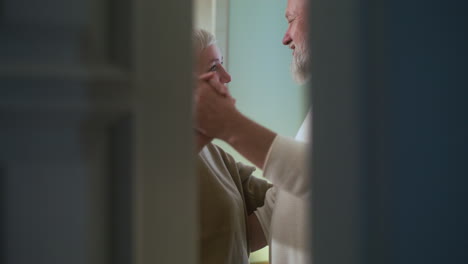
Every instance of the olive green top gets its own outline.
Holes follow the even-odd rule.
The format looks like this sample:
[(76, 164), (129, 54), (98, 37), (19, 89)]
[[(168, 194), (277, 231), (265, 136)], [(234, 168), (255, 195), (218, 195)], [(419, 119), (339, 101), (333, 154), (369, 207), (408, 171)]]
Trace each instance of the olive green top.
[(199, 182), (199, 221), (200, 227), (199, 231), (200, 259), (200, 264), (247, 264), (250, 251), (247, 236), (249, 230), (247, 224), (247, 216), (253, 213), (257, 207), (263, 206), (266, 192), (272, 185), (262, 179), (256, 178), (251, 174), (256, 168), (237, 162), (219, 147), (213, 144), (207, 144), (200, 153), (197, 165), (197, 170)]

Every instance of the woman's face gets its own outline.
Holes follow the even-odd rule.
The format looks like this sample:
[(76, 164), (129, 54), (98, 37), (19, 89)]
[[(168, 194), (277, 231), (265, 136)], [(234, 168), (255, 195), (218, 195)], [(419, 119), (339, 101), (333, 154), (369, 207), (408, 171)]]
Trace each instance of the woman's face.
[[(231, 81), (231, 77), (226, 71), (224, 67), (222, 66), (223, 62), (223, 58), (219, 50), (216, 45), (211, 45), (206, 48), (200, 52), (197, 63), (196, 67), (196, 71), (197, 75), (201, 75), (210, 72), (215, 72), (213, 78), (223, 84), (229, 83)], [(212, 139), (198, 132), (197, 133), (197, 145), (198, 151), (204, 146), (209, 143)]]
[(217, 46), (216, 45), (212, 45), (201, 51), (199, 58), (197, 67), (197, 71), (198, 75), (210, 72), (215, 72), (214, 78), (220, 82), (224, 84), (231, 82), (231, 77), (222, 65), (223, 63), (223, 58)]

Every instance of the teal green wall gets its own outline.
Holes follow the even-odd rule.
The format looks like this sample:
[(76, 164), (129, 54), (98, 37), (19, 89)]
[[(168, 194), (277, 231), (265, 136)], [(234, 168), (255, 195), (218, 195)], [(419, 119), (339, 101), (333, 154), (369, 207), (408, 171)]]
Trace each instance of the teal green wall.
[[(290, 73), (290, 66), (292, 51), (287, 47), (282, 45), (282, 41), (287, 25), (284, 15), (287, 0), (230, 0), (230, 8), (228, 45), (226, 65), (228, 70), (232, 77), (232, 81), (229, 85), (231, 93), (237, 100), (237, 106), (240, 111), (254, 120), (280, 134), (294, 137), (302, 122), (308, 109), (304, 88), (294, 83)], [(250, 257), (252, 262), (268, 260), (268, 249), (259, 252), (255, 253)], [(217, 141), (216, 143), (232, 154), (235, 158), (246, 163), (249, 163), (228, 146), (222, 142)], [(261, 171), (257, 171), (255, 176), (261, 176)]]
[(237, 100), (237, 105), (240, 111), (269, 128), (283, 135), (294, 136), (303, 120), (306, 111), (304, 90), (294, 83), (290, 74), (291, 50), (281, 42), (287, 26), (284, 14), (287, 0), (230, 0), (230, 9), (228, 47), (228, 57), (227, 66), (233, 80), (229, 86), (233, 95)]

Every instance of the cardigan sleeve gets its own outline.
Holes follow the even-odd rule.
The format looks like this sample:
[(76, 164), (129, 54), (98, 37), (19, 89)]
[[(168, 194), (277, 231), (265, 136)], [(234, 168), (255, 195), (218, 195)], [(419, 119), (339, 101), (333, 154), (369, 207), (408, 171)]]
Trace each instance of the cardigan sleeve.
[(309, 144), (286, 137), (278, 135), (273, 142), (268, 152), (264, 166), (264, 176), (280, 189), (288, 192), (298, 197), (304, 198), (310, 194), (310, 178), (308, 174), (307, 161), (308, 150)]
[(257, 209), (254, 213), (256, 214), (257, 218), (259, 221), (265, 236), (266, 237), (269, 244), (270, 244), (271, 240), (271, 221), (276, 202), (277, 188), (274, 186), (271, 188), (266, 192), (264, 204), (262, 207), (257, 208)]

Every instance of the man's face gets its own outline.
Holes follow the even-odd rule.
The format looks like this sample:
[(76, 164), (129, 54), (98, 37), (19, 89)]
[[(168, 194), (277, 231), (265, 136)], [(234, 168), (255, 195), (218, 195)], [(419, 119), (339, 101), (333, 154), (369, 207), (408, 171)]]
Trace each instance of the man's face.
[(293, 51), (292, 71), (297, 82), (302, 84), (308, 79), (309, 73), (309, 54), (307, 40), (308, 23), (307, 19), (308, 9), (307, 0), (288, 0), (285, 16), (288, 22), (288, 28), (282, 41), (284, 45), (288, 45)]

